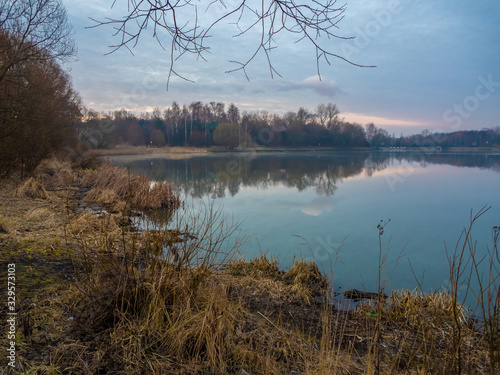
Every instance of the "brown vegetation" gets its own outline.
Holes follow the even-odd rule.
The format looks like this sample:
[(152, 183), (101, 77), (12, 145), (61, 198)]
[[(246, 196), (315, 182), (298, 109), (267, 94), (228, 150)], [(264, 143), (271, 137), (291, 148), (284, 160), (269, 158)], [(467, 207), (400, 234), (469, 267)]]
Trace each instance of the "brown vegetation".
[(31, 177), (24, 181), (24, 182), (18, 190), (19, 194), (23, 195), (30, 198), (34, 198), (47, 199), (49, 196), (43, 184)]
[(123, 168), (115, 167), (105, 163), (99, 167), (95, 173), (89, 174), (86, 183), (93, 188), (86, 197), (87, 201), (98, 203), (102, 205), (113, 205), (120, 199), (130, 204), (132, 208), (144, 210), (151, 209), (165, 209), (176, 210), (180, 205), (180, 200), (174, 193), (168, 182), (152, 182), (144, 175), (139, 176), (133, 175)]

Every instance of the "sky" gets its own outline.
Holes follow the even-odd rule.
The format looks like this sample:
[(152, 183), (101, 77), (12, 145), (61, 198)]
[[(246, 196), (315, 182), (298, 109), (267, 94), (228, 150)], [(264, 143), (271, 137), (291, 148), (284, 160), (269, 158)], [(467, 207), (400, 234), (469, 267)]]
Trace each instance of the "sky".
[[(357, 64), (375, 66), (371, 68), (357, 67), (339, 59), (330, 58), (330, 65), (320, 61), (321, 80), (318, 76), (315, 51), (306, 41), (297, 42), (297, 36), (281, 34), (276, 38), (277, 48), (270, 53), (273, 65), (280, 75), (272, 77), (264, 54), (259, 54), (250, 64), (247, 71), (249, 81), (241, 71), (225, 73), (237, 66), (230, 61), (249, 59), (259, 42), (258, 30), (234, 38), (238, 32), (233, 19), (221, 22), (211, 32), (210, 53), (205, 55), (205, 61), (186, 54), (176, 62), (175, 69), (192, 83), (173, 76), (167, 88), (170, 59), (169, 49), (163, 49), (152, 36), (152, 29), (146, 31), (136, 47), (110, 52), (118, 41), (111, 26), (88, 28), (94, 24), (90, 17), (101, 20), (107, 17), (120, 17), (126, 13), (127, 0), (117, 0), (112, 9), (113, 1), (93, 0), (63, 0), (78, 48), (76, 60), (64, 64), (72, 78), (74, 87), (81, 95), (86, 108), (107, 112), (124, 108), (139, 114), (157, 107), (163, 110), (175, 101), (181, 105), (196, 101), (233, 103), (243, 112), (265, 111), (281, 114), (303, 107), (313, 112), (319, 104), (335, 103), (340, 110), (343, 118), (363, 125), (372, 122), (396, 135), (417, 133), (425, 129), (435, 132), (493, 128), (500, 125), (500, 2), (496, 0), (419, 0), (346, 0), (346, 8), (337, 33), (354, 39), (318, 39), (329, 50)], [(201, 26), (217, 14), (216, 6), (205, 9), (210, 0), (199, 0), (198, 5)], [(160, 35), (164, 45), (170, 44), (167, 35)], [(225, 0), (229, 7), (239, 0)], [(260, 4), (255, 0), (247, 0), (252, 4)]]

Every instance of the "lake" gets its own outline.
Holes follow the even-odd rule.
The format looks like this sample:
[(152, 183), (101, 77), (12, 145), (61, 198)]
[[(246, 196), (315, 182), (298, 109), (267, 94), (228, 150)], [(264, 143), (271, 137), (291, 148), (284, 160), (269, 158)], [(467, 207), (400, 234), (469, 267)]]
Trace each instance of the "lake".
[(471, 211), (476, 212), (486, 205), (493, 207), (476, 222), (473, 233), (479, 252), (485, 253), (486, 246), (492, 246), (492, 226), (500, 226), (500, 154), (397, 152), (328, 152), (218, 153), (197, 155), (168, 155), (112, 156), (113, 164), (128, 166), (133, 174), (147, 173), (154, 180), (168, 180), (188, 204), (195, 206), (211, 200), (239, 222), (241, 232), (249, 237), (247, 245), (239, 251), (248, 259), (263, 253), (277, 257), (282, 268), (287, 269), (296, 257), (316, 261), (322, 271), (328, 274), (335, 287), (344, 290), (352, 288), (376, 291), (379, 256), (379, 235), (378, 224), (388, 222), (381, 237), (383, 253), (388, 255), (382, 269), (385, 289), (415, 289), (417, 283), (410, 267), (410, 263), (419, 280), (423, 278), (424, 291), (438, 290), (448, 285), (449, 271), (446, 250), (453, 251), (464, 227), (469, 225)]

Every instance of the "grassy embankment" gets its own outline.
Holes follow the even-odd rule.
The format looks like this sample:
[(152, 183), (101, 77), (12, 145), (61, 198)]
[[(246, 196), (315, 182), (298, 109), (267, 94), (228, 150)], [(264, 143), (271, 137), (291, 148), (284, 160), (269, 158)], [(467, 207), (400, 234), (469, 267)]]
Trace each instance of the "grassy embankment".
[[(132, 177), (126, 171), (106, 165), (98, 169), (74, 169), (66, 162), (54, 160), (42, 164), (35, 179), (4, 182), (0, 194), (0, 212), (1, 284), (5, 285), (7, 264), (16, 263), (16, 291), (18, 319), (16, 342), (18, 371), (30, 374), (100, 374), (109, 373), (144, 374), (220, 374), (272, 374), (295, 373), (315, 374), (430, 373), (494, 373), (498, 368), (498, 344), (465, 315), (456, 295), (439, 293), (395, 292), (387, 299), (362, 304), (354, 311), (337, 311), (331, 302), (331, 290), (315, 264), (298, 261), (286, 272), (279, 269), (276, 261), (263, 257), (247, 261), (235, 257), (239, 244), (228, 241), (236, 226), (210, 206), (203, 212), (189, 212), (181, 218), (171, 214), (180, 203), (166, 183), (152, 187), (145, 177)], [(148, 228), (138, 232), (131, 224), (137, 209), (143, 212)], [(96, 211), (81, 210), (82, 203), (103, 207)], [(168, 229), (161, 224), (165, 217), (173, 222)], [(5, 369), (6, 357), (2, 356), (0, 364)], [(2, 323), (8, 318), (2, 310)]]

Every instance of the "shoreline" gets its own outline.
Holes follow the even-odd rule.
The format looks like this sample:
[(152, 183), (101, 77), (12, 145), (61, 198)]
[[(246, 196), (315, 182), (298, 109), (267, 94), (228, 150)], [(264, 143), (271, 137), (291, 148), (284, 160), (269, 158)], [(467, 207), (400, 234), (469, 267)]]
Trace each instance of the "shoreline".
[(451, 147), (445, 148), (427, 147), (401, 148), (379, 148), (379, 149), (367, 147), (299, 147), (295, 148), (273, 147), (257, 147), (245, 149), (236, 149), (230, 150), (219, 147), (200, 148), (179, 146), (171, 147), (159, 147), (137, 146), (119, 145), (114, 148), (108, 149), (100, 149), (92, 150), (102, 156), (135, 155), (144, 155), (201, 156), (213, 153), (274, 153), (297, 152), (371, 152), (398, 153), (489, 153), (500, 153), (500, 147)]

